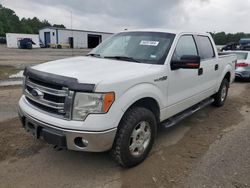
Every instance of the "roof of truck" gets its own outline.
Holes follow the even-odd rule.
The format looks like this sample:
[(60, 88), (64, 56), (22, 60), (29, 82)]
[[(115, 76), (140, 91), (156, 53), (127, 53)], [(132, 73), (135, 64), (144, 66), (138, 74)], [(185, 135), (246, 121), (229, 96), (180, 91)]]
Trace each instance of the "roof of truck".
[(206, 32), (191, 31), (185, 30), (187, 31), (183, 30), (175, 30), (171, 29), (159, 28), (146, 28), (142, 29), (128, 29), (122, 32), (145, 32), (143, 31), (150, 32), (159, 32), (168, 33), (179, 34), (188, 33), (200, 35), (210, 35), (210, 34)]

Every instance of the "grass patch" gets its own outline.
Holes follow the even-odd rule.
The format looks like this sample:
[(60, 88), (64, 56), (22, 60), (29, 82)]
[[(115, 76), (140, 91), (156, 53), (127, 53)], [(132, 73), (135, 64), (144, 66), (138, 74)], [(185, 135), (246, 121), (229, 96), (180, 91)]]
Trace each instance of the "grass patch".
[(12, 66), (0, 66), (0, 80), (7, 79), (8, 79), (10, 75), (18, 73), (20, 70)]

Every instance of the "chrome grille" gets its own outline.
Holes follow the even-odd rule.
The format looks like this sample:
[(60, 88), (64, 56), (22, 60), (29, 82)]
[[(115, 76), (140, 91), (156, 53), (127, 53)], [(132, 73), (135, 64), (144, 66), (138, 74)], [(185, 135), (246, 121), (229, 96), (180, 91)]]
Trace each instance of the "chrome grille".
[(32, 105), (41, 110), (54, 115), (59, 116), (62, 118), (70, 119), (71, 117), (71, 108), (73, 96), (74, 92), (69, 90), (68, 88), (55, 85), (49, 84), (32, 79), (33, 78), (26, 77), (24, 83), (24, 94), (28, 102)]

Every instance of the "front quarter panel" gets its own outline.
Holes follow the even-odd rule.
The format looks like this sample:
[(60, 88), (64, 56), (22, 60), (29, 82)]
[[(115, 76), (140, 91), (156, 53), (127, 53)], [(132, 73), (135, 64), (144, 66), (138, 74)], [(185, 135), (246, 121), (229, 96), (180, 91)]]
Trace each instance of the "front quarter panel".
[[(124, 112), (133, 104), (137, 101), (143, 98), (153, 98), (158, 104), (160, 109), (166, 108), (167, 104), (167, 86), (168, 82), (167, 73), (166, 69), (163, 68), (167, 67), (164, 65), (160, 66), (156, 65), (155, 68), (152, 68), (146, 72), (139, 73), (135, 77), (131, 77), (126, 79), (113, 81), (114, 82), (103, 82), (99, 84), (96, 89), (96, 92), (115, 92), (115, 101), (110, 110), (113, 111), (113, 109)], [(122, 118), (121, 114), (115, 116), (116, 122)]]
[(123, 112), (124, 112), (133, 104), (137, 101), (143, 98), (153, 98), (158, 104), (161, 110), (165, 105), (166, 107), (166, 97), (165, 95), (159, 88), (152, 84), (148, 83), (142, 83), (137, 85), (136, 85), (127, 90), (119, 99), (119, 102)]

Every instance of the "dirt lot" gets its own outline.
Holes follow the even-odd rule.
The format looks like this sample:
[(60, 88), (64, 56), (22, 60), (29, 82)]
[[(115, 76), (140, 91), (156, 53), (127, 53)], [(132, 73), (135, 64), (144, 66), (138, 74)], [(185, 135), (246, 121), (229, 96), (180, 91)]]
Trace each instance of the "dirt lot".
[(24, 69), (25, 66), (29, 65), (33, 65), (46, 62), (48, 61), (66, 58), (68, 57), (85, 55), (91, 50), (87, 49), (54, 49), (48, 48), (40, 49), (34, 49), (30, 50), (24, 49), (17, 49), (7, 48), (6, 45), (1, 45), (0, 43), (0, 80), (5, 79), (6, 79), (12, 74), (14, 74), (23, 69)]
[(42, 48), (29, 50), (25, 49), (21, 49), (7, 48), (6, 45), (0, 45), (0, 65), (6, 65), (11, 66), (22, 67), (25, 65), (36, 64), (45, 62), (53, 60), (62, 59), (67, 57), (85, 55), (89, 52), (89, 49), (60, 49)]
[(10, 75), (17, 74), (21, 69), (11, 66), (0, 66), (0, 80), (4, 80), (9, 78)]
[[(188, 187), (192, 188), (209, 187), (250, 188), (250, 86), (249, 82), (236, 82), (230, 89), (230, 94), (226, 104), (223, 108), (208, 107), (188, 118), (172, 128), (167, 129), (159, 128), (157, 140), (152, 152), (144, 163), (132, 169), (123, 169), (111, 160), (109, 153), (86, 153), (63, 150), (58, 150), (40, 140), (36, 140), (23, 130), (17, 116), (17, 103), (22, 91), (21, 87), (0, 87), (0, 188), (28, 187), (82, 187), (179, 187)], [(26, 65), (35, 64), (76, 55), (85, 55), (88, 50), (84, 49), (75, 50), (65, 49), (35, 49), (31, 50), (9, 49), (0, 44), (0, 72), (5, 73), (22, 69)], [(7, 70), (3, 70), (3, 66), (12, 66)]]
[(135, 168), (129, 169), (123, 169), (111, 160), (108, 153), (85, 153), (63, 150), (59, 151), (39, 140), (35, 140), (22, 129), (20, 123), (16, 117), (16, 103), (21, 93), (21, 88), (17, 87), (5, 88), (0, 88), (0, 152), (0, 187), (21, 187), (25, 188), (34, 187), (188, 187), (192, 188), (209, 187), (250, 188), (250, 182), (250, 83), (234, 83), (230, 90), (230, 94), (227, 102), (225, 106), (221, 108), (217, 108), (210, 106), (200, 111), (183, 121), (175, 127), (167, 129), (160, 128), (157, 140), (152, 152), (145, 162)]

